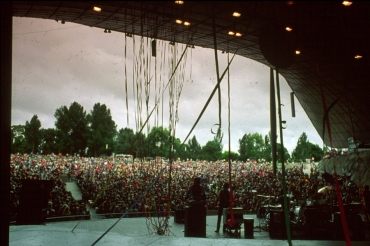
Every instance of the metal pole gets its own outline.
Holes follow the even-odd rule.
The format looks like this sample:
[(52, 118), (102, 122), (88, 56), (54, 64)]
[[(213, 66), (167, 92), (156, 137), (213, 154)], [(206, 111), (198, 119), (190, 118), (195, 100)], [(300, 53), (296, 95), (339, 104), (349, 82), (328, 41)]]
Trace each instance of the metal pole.
[(290, 226), (290, 222), (289, 205), (287, 199), (287, 191), (285, 177), (285, 167), (284, 152), (283, 135), (282, 120), (281, 105), (280, 94), (279, 79), (278, 74), (279, 76), (278, 70), (276, 67), (276, 84), (277, 94), (278, 104), (279, 124), (280, 139), (281, 149), (280, 149), (282, 164), (282, 180), (283, 188), (284, 206), (284, 210), (286, 226), (288, 242), (290, 246), (292, 245), (291, 239)]
[(275, 176), (277, 172), (276, 161), (276, 135), (277, 137), (276, 130), (276, 114), (275, 95), (274, 77), (274, 73), (272, 68), (270, 68), (270, 115), (271, 139), (271, 144), (273, 171), (273, 172)]

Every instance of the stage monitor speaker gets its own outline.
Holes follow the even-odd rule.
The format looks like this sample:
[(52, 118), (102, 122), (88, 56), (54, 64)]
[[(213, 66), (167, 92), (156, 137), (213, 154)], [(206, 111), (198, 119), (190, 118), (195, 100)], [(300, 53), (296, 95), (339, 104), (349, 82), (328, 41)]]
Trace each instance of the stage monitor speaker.
[(291, 109), (292, 117), (295, 117), (295, 105), (294, 96), (294, 92), (292, 92), (290, 93), (291, 105)]
[(287, 237), (286, 225), (285, 221), (285, 217), (284, 212), (270, 212), (269, 230), (269, 234), (270, 238), (274, 239), (277, 238), (282, 239), (286, 239)]
[(185, 237), (206, 237), (206, 210), (204, 206), (190, 206), (185, 208)]
[(17, 216), (17, 224), (41, 224), (45, 222), (46, 218), (46, 210), (48, 206), (48, 201), (52, 187), (52, 180), (22, 180), (22, 187), (21, 187), (19, 204)]

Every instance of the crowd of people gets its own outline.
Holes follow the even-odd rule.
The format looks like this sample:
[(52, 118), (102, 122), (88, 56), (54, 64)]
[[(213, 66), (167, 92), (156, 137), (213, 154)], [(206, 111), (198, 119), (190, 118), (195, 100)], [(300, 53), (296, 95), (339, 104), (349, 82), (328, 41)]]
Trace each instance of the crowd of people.
[[(271, 164), (256, 161), (240, 162), (232, 162), (231, 174), (229, 171), (229, 163), (225, 161), (218, 161), (212, 162), (206, 161), (178, 160), (169, 165), (169, 162), (160, 158), (148, 161), (133, 160), (129, 158), (100, 158), (54, 155), (11, 155), (11, 203), (10, 216), (15, 220), (19, 203), (19, 196), (23, 179), (53, 180), (53, 186), (49, 199), (48, 216), (87, 215), (90, 207), (96, 208), (98, 213), (122, 213), (131, 207), (131, 212), (146, 214), (150, 212), (162, 213), (166, 214), (170, 211), (185, 209), (186, 203), (186, 194), (195, 177), (199, 177), (206, 193), (206, 209), (211, 210), (218, 210), (217, 195), (225, 183), (229, 183), (232, 194), (233, 207), (237, 207), (256, 212), (261, 205), (275, 203), (282, 190), (281, 169), (278, 169), (278, 175), (274, 175)], [(292, 164), (286, 170), (287, 194), (293, 199), (303, 199), (313, 202), (318, 201), (333, 205), (337, 203), (335, 189), (328, 189), (321, 193), (317, 192), (322, 188), (333, 187), (333, 183), (328, 179), (323, 178), (319, 171), (313, 167), (307, 172), (301, 164)], [(340, 180), (340, 186), (343, 203), (348, 204), (355, 202), (362, 203), (362, 190), (346, 176), (342, 176)], [(76, 201), (70, 192), (65, 189), (67, 181), (75, 181), (82, 193), (82, 200)]]

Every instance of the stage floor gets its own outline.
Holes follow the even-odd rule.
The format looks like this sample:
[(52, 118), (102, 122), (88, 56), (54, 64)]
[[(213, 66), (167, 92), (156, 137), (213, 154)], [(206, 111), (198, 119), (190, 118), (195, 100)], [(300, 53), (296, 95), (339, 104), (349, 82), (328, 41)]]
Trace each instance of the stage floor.
[[(48, 222), (43, 225), (12, 225), (9, 229), (9, 245), (15, 246), (34, 245), (52, 245), (56, 246), (63, 245), (69, 245), (73, 246), (80, 245), (147, 245), (231, 245), (272, 245), (276, 246), (285, 245), (289, 245), (287, 240), (271, 240), (268, 232), (259, 229), (259, 221), (254, 214), (247, 214), (244, 218), (254, 218), (254, 230), (252, 239), (246, 239), (244, 236), (244, 225), (241, 225), (241, 229), (240, 236), (214, 232), (216, 228), (217, 215), (206, 216), (206, 238), (184, 237), (184, 224), (174, 222), (174, 218), (171, 217), (169, 223), (170, 235), (164, 236), (149, 233), (146, 219), (142, 217), (132, 218), (123, 218), (105, 235), (103, 234), (119, 220), (117, 219), (101, 219), (84, 221)], [(327, 246), (336, 245), (346, 245), (345, 241), (307, 240), (292, 240), (293, 245), (309, 246), (314, 245)], [(352, 245), (357, 246), (362, 246), (369, 245), (369, 241), (352, 241)], [(103, 235), (104, 235), (98, 242), (96, 241)]]

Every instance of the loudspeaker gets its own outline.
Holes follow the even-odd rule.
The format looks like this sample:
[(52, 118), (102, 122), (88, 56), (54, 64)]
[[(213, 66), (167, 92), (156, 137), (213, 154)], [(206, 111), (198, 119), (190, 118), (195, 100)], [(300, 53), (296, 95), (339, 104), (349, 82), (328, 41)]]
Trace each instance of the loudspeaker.
[(294, 96), (294, 92), (292, 92), (290, 93), (291, 105), (291, 109), (292, 117), (295, 117), (295, 107)]
[(206, 210), (204, 206), (202, 205), (197, 205), (193, 206), (187, 207), (185, 209), (185, 237), (206, 237)]
[(152, 49), (152, 56), (155, 57), (156, 57), (156, 39), (153, 39), (151, 43)]
[(287, 237), (286, 228), (285, 217), (284, 212), (270, 212), (269, 230), (269, 234), (270, 238), (275, 239), (273, 238), (286, 239)]
[(19, 204), (17, 216), (17, 224), (41, 224), (45, 222), (46, 218), (46, 212), (48, 205), (48, 201), (49, 197), (52, 187), (52, 180), (22, 180), (22, 187), (21, 187)]

